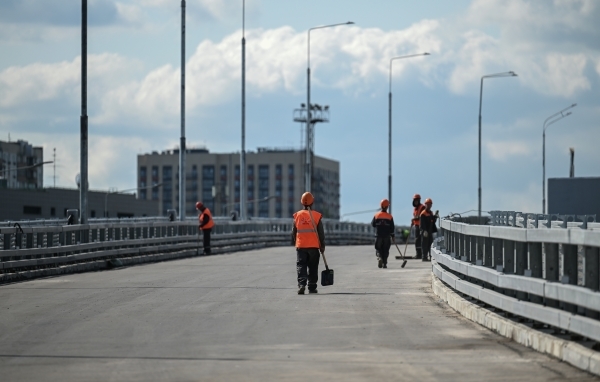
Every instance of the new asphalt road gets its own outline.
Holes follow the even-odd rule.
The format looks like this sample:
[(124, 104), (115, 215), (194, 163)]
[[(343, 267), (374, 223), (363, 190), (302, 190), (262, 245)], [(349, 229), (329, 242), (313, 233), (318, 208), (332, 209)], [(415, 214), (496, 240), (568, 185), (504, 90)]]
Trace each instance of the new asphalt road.
[(403, 270), (393, 255), (388, 269), (378, 269), (372, 247), (328, 247), (326, 255), (335, 272), (335, 286), (319, 287), (319, 295), (296, 295), (295, 250), (285, 247), (206, 257), (199, 257), (93, 273), (76, 274), (0, 286), (0, 381), (195, 381), (199, 380), (316, 381), (334, 380), (345, 381), (503, 381), (598, 380), (592, 376), (559, 361), (514, 343), (462, 318), (432, 294), (430, 264), (411, 259)]

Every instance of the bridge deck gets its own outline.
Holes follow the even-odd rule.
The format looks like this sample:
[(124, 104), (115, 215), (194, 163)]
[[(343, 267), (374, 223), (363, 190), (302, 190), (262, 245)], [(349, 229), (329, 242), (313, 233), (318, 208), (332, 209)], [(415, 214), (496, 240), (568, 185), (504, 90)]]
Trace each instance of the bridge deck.
[(219, 256), (195, 258), (94, 273), (77, 274), (0, 286), (0, 372), (3, 381), (24, 380), (69, 381), (106, 380), (308, 380), (367, 380), (472, 381), (515, 380), (539, 381), (558, 380), (598, 380), (592, 376), (551, 358), (514, 343), (466, 320), (438, 300), (430, 291), (430, 264), (412, 260), (404, 270), (392, 257), (389, 269), (377, 269), (372, 247), (330, 247), (326, 254), (336, 273), (336, 286), (319, 287), (319, 295), (297, 296), (295, 282), (295, 254), (293, 248), (276, 248)]

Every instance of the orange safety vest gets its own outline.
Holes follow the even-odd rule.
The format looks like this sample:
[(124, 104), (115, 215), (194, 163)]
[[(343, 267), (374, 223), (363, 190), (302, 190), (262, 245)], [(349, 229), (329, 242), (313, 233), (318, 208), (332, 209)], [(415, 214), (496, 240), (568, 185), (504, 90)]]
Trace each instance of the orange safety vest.
[(374, 215), (375, 220), (376, 219), (380, 219), (391, 220), (393, 219), (392, 215), (386, 212), (382, 211), (378, 212)]
[(203, 226), (199, 228), (202, 230), (206, 230), (210, 229), (214, 227), (214, 221), (212, 217), (212, 215), (209, 209), (205, 208), (201, 215), (199, 217), (199, 225), (203, 222), (205, 214), (206, 215), (207, 215), (209, 219), (207, 223)]
[(297, 228), (296, 241), (296, 248), (320, 248), (318, 233), (316, 229), (320, 221), (322, 216), (319, 212), (311, 211), (310, 212), (314, 221), (314, 228), (308, 210), (300, 210), (293, 215), (295, 227)]
[(424, 204), (420, 204), (419, 206), (415, 207), (414, 208), (413, 213), (413, 217), (412, 221), (415, 226), (419, 226), (421, 224), (420, 223), (419, 219), (422, 211), (426, 208)]

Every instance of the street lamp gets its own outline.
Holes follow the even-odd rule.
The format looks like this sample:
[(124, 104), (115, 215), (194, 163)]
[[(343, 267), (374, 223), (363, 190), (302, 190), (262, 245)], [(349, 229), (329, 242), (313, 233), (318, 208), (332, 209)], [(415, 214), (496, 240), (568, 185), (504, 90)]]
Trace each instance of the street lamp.
[(512, 77), (518, 76), (512, 71), (500, 73), (495, 74), (487, 75), (481, 77), (480, 93), (479, 112), (479, 134), (478, 145), (479, 149), (478, 154), (478, 217), (481, 218), (482, 204), (481, 179), (481, 126), (482, 114), (481, 116), (482, 108), (482, 100), (483, 80), (486, 78)]
[(240, 219), (245, 221), (246, 215), (246, 200), (245, 202), (246, 194), (246, 181), (245, 177), (246, 171), (245, 133), (246, 112), (245, 95), (245, 84), (246, 80), (245, 73), (245, 47), (246, 43), (245, 38), (245, 0), (243, 1), (242, 44), (242, 79), (241, 90), (242, 94), (241, 107), (241, 142), (240, 165)]
[(123, 193), (131, 191), (148, 189), (157, 187), (162, 186), (163, 182), (149, 186), (141, 188), (137, 187), (137, 188), (128, 189), (124, 190), (111, 192), (109, 191), (106, 193), (105, 198), (104, 214), (107, 219), (108, 217), (107, 203), (108, 195), (111, 194), (116, 194)]
[[(6, 187), (10, 187), (10, 174), (13, 170), (17, 172), (21, 170), (24, 170), (36, 168), (44, 165), (54, 163), (53, 161), (45, 161), (47, 162), (42, 162), (32, 165), (14, 168), (9, 167), (3, 170), (0, 170), (0, 177), (4, 177), (3, 173), (7, 173), (6, 180), (7, 182)], [(18, 180), (14, 182), (18, 184)], [(17, 176), (18, 178), (18, 173)]]
[(312, 174), (311, 150), (313, 145), (312, 138), (312, 128), (310, 94), (310, 32), (313, 30), (327, 28), (344, 25), (351, 25), (355, 22), (349, 21), (347, 22), (315, 27), (309, 29), (307, 33), (308, 34), (307, 45), (307, 103), (306, 132), (306, 138), (305, 183), (305, 191), (311, 192), (311, 172)]
[(546, 212), (546, 192), (545, 188), (546, 184), (545, 165), (545, 132), (547, 128), (554, 123), (570, 115), (572, 112), (564, 113), (568, 110), (573, 108), (578, 104), (574, 103), (568, 107), (552, 115), (545, 120), (543, 126), (543, 214), (547, 213)]
[(388, 158), (388, 199), (390, 203), (389, 210), (391, 214), (392, 208), (392, 62), (395, 60), (413, 57), (431, 55), (426, 52), (425, 53), (415, 54), (408, 55), (395, 57), (390, 59), (389, 78), (389, 101), (388, 120), (389, 124), (388, 141), (388, 149), (389, 153)]
[(13, 169), (9, 168), (2, 170), (0, 170), (0, 175), (6, 172), (10, 173), (12, 171), (17, 171), (22, 170), (35, 168), (46, 164), (50, 164), (54, 162), (52, 161), (47, 161), (45, 162), (41, 162), (33, 165), (15, 168)]

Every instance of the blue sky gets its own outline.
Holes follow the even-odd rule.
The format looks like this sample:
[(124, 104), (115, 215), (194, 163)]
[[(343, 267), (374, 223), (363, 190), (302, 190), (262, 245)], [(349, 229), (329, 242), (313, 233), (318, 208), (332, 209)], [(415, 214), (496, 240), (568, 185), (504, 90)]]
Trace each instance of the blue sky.
[[(300, 146), (300, 126), (292, 121), (292, 111), (306, 99), (306, 30), (311, 27), (354, 20), (355, 25), (315, 31), (311, 36), (312, 101), (331, 106), (331, 123), (316, 126), (316, 154), (341, 161), (341, 214), (375, 208), (387, 192), (387, 123), (389, 58), (400, 55), (430, 51), (431, 56), (395, 61), (393, 72), (393, 209), (399, 223), (409, 220), (411, 195), (416, 192), (434, 199), (434, 208), (444, 213), (477, 209), (477, 124), (480, 76), (513, 70), (519, 77), (484, 80), (483, 105), (483, 210), (500, 209), (541, 212), (542, 174), (542, 123), (548, 116), (576, 102), (572, 115), (548, 128), (546, 168), (548, 177), (568, 176), (570, 147), (575, 147), (576, 176), (599, 176), (600, 64), (600, 3), (593, 0), (528, 1), (524, 0), (392, 1), (304, 1), (246, 0), (247, 76), (247, 148)], [(89, 0), (89, 46), (90, 188), (135, 188), (136, 154), (176, 147), (179, 140), (179, 57), (180, 0)], [(57, 147), (57, 186), (74, 186), (79, 154), (80, 0), (12, 0), (0, 2), (0, 139), (23, 139), (45, 147), (45, 160), (51, 160), (52, 148)], [(187, 0), (187, 146), (206, 146), (214, 153), (240, 150), (240, 52), (242, 0)], [(52, 169), (45, 170), (45, 184), (52, 185)], [(370, 220), (369, 214), (351, 216), (356, 221)]]

